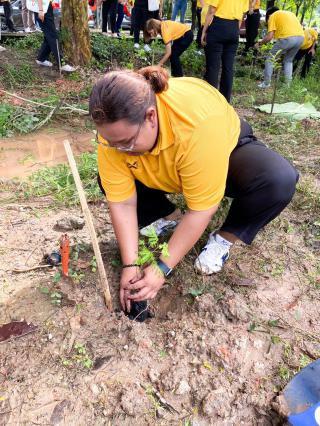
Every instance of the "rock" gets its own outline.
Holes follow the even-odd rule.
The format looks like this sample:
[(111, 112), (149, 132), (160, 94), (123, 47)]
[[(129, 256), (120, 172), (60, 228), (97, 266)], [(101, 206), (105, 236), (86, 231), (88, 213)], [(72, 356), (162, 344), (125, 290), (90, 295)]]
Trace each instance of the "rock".
[(156, 414), (158, 418), (163, 418), (165, 416), (166, 412), (164, 408), (160, 407), (158, 409), (157, 407)]
[(181, 380), (178, 387), (175, 392), (178, 395), (183, 395), (189, 393), (191, 389), (188, 382), (185, 380)]
[(150, 403), (145, 393), (142, 389), (135, 386), (128, 386), (121, 395), (120, 404), (124, 412), (129, 416), (134, 417), (142, 415), (147, 412), (150, 407)]
[(150, 381), (153, 383), (157, 382), (159, 380), (159, 376), (160, 376), (159, 372), (153, 369), (151, 369), (148, 374)]
[(74, 230), (78, 230), (83, 228), (85, 224), (85, 220), (80, 217), (73, 216), (69, 217), (66, 217), (59, 220), (57, 222), (54, 227), (54, 230), (57, 231), (62, 232)]
[(90, 388), (92, 392), (95, 396), (98, 396), (100, 392), (100, 391), (99, 387), (95, 384), (94, 383), (90, 385)]

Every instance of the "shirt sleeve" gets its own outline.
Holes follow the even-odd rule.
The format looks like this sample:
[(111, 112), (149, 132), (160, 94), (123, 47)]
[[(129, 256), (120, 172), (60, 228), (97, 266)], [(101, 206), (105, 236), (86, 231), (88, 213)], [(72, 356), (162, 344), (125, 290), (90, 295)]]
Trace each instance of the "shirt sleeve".
[(218, 7), (220, 4), (221, 0), (206, 0), (206, 4), (218, 8)]
[(126, 156), (118, 152), (114, 149), (98, 145), (98, 169), (102, 185), (105, 191), (107, 200), (113, 202), (123, 202), (130, 198), (135, 193), (135, 179), (127, 165), (125, 160)]
[(276, 31), (275, 15), (271, 15), (268, 22), (268, 32)]
[(230, 153), (235, 143), (228, 140), (229, 130), (226, 118), (222, 116), (219, 119), (219, 125), (217, 125), (217, 118), (206, 119), (197, 129), (188, 145), (179, 162), (178, 169), (182, 185), (182, 189), (185, 200), (190, 210), (201, 211), (207, 210), (220, 203), (224, 195), (228, 170)]

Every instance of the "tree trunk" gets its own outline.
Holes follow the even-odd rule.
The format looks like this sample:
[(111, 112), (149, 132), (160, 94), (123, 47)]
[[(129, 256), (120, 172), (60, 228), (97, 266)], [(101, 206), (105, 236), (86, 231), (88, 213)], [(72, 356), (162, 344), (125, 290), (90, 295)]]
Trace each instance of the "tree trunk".
[(88, 24), (88, 0), (68, 0), (62, 2), (62, 41), (65, 55), (74, 65), (87, 65), (91, 59), (91, 53), (90, 36)]

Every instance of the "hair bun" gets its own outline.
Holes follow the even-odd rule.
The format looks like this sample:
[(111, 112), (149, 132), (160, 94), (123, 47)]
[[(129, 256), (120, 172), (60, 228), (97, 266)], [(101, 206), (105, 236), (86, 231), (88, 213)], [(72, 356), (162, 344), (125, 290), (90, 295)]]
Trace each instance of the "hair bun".
[(169, 73), (163, 68), (159, 66), (149, 66), (141, 69), (136, 72), (141, 75), (148, 81), (152, 88), (155, 93), (160, 93), (167, 90), (168, 88)]

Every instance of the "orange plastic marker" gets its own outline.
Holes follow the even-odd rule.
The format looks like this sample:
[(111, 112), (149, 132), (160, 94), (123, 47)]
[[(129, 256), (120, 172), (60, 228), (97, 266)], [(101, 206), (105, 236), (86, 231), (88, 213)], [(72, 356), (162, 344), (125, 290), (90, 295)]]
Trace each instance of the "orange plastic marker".
[(67, 234), (65, 234), (61, 236), (60, 241), (60, 248), (62, 264), (62, 272), (64, 276), (68, 276), (68, 267), (70, 248), (70, 242), (69, 238)]

